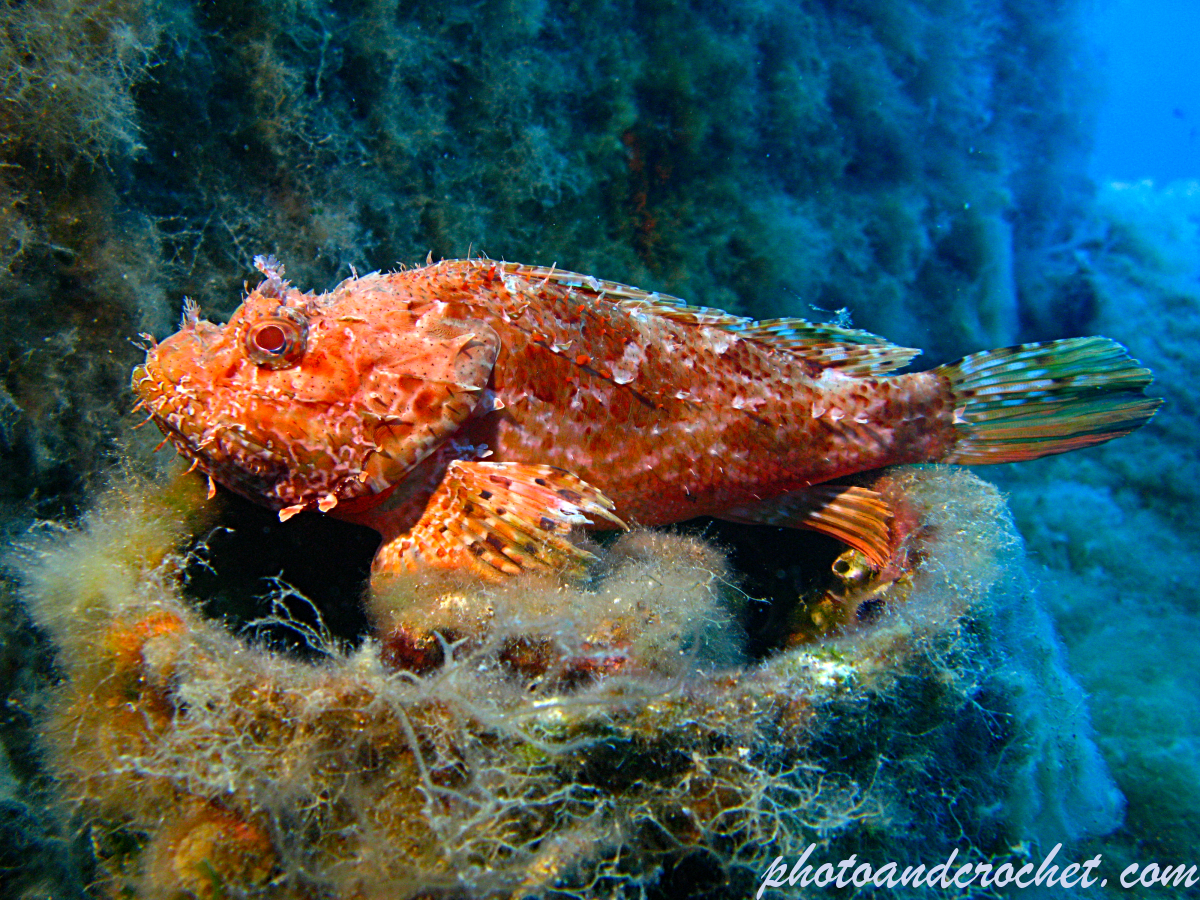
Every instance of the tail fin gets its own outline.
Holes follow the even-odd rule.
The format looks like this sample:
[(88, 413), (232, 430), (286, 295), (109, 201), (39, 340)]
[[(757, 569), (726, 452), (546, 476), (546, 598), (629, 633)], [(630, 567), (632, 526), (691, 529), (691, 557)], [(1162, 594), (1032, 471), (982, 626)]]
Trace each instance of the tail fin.
[(1162, 401), (1142, 394), (1152, 380), (1151, 372), (1132, 359), (1121, 345), (1104, 337), (1087, 337), (1009, 347), (976, 354), (934, 370), (950, 380), (956, 407), (955, 420), (961, 436), (944, 461), (965, 464), (989, 464), (1027, 460), (1102, 443), (1135, 430), (1150, 420)]

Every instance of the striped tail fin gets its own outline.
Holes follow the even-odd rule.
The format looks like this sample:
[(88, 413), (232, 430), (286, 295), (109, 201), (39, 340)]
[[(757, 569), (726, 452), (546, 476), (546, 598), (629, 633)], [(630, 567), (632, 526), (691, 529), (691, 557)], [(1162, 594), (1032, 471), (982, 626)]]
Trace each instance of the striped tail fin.
[(955, 420), (960, 437), (944, 461), (972, 465), (1022, 461), (1102, 443), (1135, 430), (1151, 419), (1162, 401), (1142, 394), (1152, 380), (1151, 372), (1132, 359), (1120, 344), (1100, 336), (1019, 345), (976, 354), (934, 370), (949, 379), (955, 402)]

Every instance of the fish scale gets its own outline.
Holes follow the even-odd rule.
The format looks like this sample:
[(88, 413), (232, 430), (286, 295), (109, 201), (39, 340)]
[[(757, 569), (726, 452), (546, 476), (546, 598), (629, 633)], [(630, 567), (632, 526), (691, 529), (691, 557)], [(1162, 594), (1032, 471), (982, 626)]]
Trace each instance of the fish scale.
[[(894, 374), (918, 353), (862, 331), (788, 318), (760, 322), (572, 272), (478, 259), (453, 261), (348, 279), (324, 296), (293, 289), (274, 260), (257, 259), (265, 278), (223, 327), (206, 322), (189, 306), (179, 333), (148, 348), (146, 362), (134, 372), (134, 389), (169, 441), (211, 479), (280, 511), (283, 518), (311, 508), (376, 528), (383, 536), (375, 573), (431, 566), (467, 569), (485, 577), (581, 563), (588, 555), (563, 537), (572, 528), (664, 524), (703, 515), (815, 529), (849, 542), (880, 567), (898, 550), (886, 502), (866, 489), (829, 482), (886, 465), (927, 462), (1004, 463), (1085, 447), (1126, 433), (1149, 421), (1160, 401), (1143, 394), (1152, 377), (1117, 344), (1104, 338), (1080, 338), (992, 350), (925, 372)], [(496, 507), (495, 485), (502, 482), (510, 503)]]

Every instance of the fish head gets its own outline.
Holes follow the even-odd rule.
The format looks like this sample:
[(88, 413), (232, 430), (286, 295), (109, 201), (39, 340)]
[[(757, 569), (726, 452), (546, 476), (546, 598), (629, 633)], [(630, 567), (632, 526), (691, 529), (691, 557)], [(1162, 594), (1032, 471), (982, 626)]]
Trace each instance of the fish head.
[(169, 441), (213, 480), (242, 495), (281, 511), (281, 518), (313, 505), (326, 512), (341, 501), (381, 498), (473, 414), (498, 353), (499, 339), (489, 326), (450, 319), (443, 303), (412, 302), (378, 275), (346, 281), (330, 294), (316, 296), (293, 289), (272, 270), (223, 326), (202, 320), (194, 304), (186, 302), (181, 330), (160, 343), (148, 342), (146, 361), (133, 372), (133, 389)]

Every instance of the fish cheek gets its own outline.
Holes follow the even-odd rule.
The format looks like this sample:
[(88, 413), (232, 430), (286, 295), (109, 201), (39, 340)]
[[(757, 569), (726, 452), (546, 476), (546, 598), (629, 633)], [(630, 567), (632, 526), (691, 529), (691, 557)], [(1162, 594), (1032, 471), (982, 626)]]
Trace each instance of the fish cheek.
[(373, 386), (367, 391), (383, 409), (367, 407), (379, 420), (372, 437), (379, 450), (368, 460), (367, 473), (372, 485), (392, 484), (401, 479), (465, 423), (479, 404), (499, 350), (499, 338), (488, 325), (441, 319), (390, 342), (394, 361), (377, 366)]

